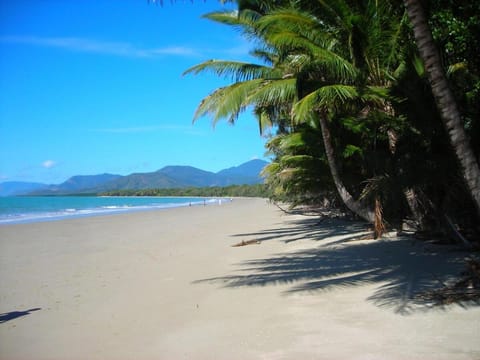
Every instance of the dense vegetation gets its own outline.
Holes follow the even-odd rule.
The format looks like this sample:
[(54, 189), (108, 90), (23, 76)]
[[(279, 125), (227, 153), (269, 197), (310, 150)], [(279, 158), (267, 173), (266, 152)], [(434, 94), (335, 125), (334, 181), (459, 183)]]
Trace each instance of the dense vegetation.
[(419, 232), (433, 232), (470, 246), (478, 237), (480, 218), (480, 173), (478, 163), (480, 151), (480, 72), (477, 50), (478, 46), (480, 2), (459, 5), (451, 0), (423, 3), (411, 0), (326, 0), (315, 2), (303, 0), (237, 0), (238, 10), (233, 12), (215, 12), (204, 16), (209, 19), (238, 29), (252, 44), (255, 61), (209, 60), (187, 70), (186, 75), (210, 72), (233, 81), (230, 85), (216, 89), (201, 101), (194, 119), (209, 115), (215, 123), (223, 119), (233, 124), (244, 110), (251, 110), (257, 118), (261, 134), (268, 137), (267, 149), (274, 161), (263, 170), (272, 200), (293, 204), (320, 203), (340, 204), (356, 215), (375, 225), (377, 237), (386, 226), (399, 229), (407, 221)]
[(101, 196), (171, 196), (194, 197), (269, 197), (268, 188), (263, 184), (258, 184), (254, 185), (234, 185), (223, 187), (205, 187), (197, 188), (199, 187), (180, 188), (158, 189), (128, 190), (122, 190), (110, 191), (99, 194)]

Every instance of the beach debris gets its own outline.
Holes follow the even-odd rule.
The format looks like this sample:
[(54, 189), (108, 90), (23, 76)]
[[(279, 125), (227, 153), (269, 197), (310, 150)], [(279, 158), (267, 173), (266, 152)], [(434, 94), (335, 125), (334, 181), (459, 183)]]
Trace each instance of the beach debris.
[(238, 247), (243, 246), (256, 244), (260, 244), (261, 242), (258, 240), (247, 240), (249, 241), (242, 240), (242, 241), (236, 244), (232, 245), (232, 247)]
[(470, 258), (466, 260), (466, 268), (461, 274), (461, 278), (452, 285), (449, 286), (445, 285), (439, 289), (426, 292), (417, 295), (417, 299), (431, 301), (438, 305), (444, 305), (461, 302), (470, 301), (477, 303), (480, 303), (480, 260)]

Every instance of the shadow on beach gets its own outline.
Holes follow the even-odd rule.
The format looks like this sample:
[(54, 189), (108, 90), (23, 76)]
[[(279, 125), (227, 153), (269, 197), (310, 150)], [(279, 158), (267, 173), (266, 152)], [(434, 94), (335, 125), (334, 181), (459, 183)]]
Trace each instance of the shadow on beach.
[(417, 295), (439, 288), (452, 281), (458, 276), (464, 265), (466, 253), (459, 251), (452, 247), (436, 245), (406, 237), (383, 240), (359, 240), (368, 230), (368, 226), (361, 223), (342, 220), (326, 220), (319, 223), (318, 219), (307, 218), (296, 222), (293, 228), (268, 229), (257, 233), (233, 235), (237, 236), (251, 236), (260, 241), (277, 240), (288, 242), (303, 240), (312, 240), (318, 242), (314, 248), (273, 255), (267, 258), (249, 260), (236, 265), (240, 268), (235, 274), (199, 280), (197, 282), (219, 283), (226, 287), (290, 285), (284, 294), (326, 291), (365, 284), (379, 284), (367, 300), (380, 307), (391, 309), (397, 313), (406, 315), (414, 311), (430, 309), (433, 304)]
[(41, 308), (33, 308), (28, 310), (22, 311), (14, 311), (0, 314), (0, 324), (28, 315), (35, 311), (41, 310)]
[(323, 219), (307, 217), (301, 220), (288, 221), (286, 225), (294, 225), (290, 228), (281, 227), (276, 229), (269, 229), (254, 233), (245, 233), (232, 235), (235, 237), (255, 237), (256, 241), (281, 240), (287, 243), (307, 239), (319, 241), (334, 237), (342, 236), (342, 242), (352, 239), (357, 239), (359, 236), (358, 232), (367, 232), (372, 228), (368, 224), (361, 222), (356, 222), (340, 219), (331, 219), (327, 218)]

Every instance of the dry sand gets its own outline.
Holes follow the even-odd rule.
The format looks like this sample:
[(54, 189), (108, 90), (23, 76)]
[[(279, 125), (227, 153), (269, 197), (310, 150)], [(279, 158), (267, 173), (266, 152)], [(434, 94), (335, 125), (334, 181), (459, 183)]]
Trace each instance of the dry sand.
[[(285, 215), (262, 199), (235, 199), (232, 203), (110, 216), (106, 216), (0, 227), (0, 359), (480, 359), (480, 307), (455, 305), (440, 309), (412, 299), (415, 292), (425, 290), (448, 280), (447, 273), (459, 271), (465, 254), (404, 239), (391, 239), (380, 241), (357, 241), (366, 229), (360, 224), (326, 220), (318, 225), (318, 219), (299, 215)], [(235, 248), (230, 245), (259, 239), (260, 243)]]

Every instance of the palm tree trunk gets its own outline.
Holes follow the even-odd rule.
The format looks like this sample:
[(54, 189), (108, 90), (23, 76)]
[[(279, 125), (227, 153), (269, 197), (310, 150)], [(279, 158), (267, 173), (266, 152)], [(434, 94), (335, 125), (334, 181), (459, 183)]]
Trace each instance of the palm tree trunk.
[(375, 224), (375, 213), (364, 206), (354, 199), (345, 187), (340, 178), (337, 167), (330, 133), (327, 122), (324, 116), (320, 115), (320, 122), (323, 140), (329, 166), (334, 183), (340, 196), (346, 207), (356, 214), (370, 223)]
[(480, 218), (480, 169), (474, 153), (470, 145), (466, 135), (458, 108), (452, 92), (448, 85), (444, 70), (441, 63), (441, 59), (432, 37), (425, 13), (419, 0), (404, 0), (404, 2), (413, 30), (420, 56), (424, 62), (435, 101), (457, 157), (461, 165), (462, 173), (475, 204), (477, 208), (478, 215)]

